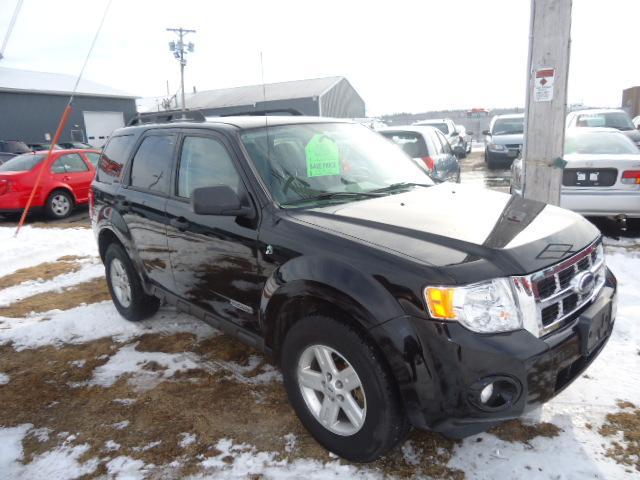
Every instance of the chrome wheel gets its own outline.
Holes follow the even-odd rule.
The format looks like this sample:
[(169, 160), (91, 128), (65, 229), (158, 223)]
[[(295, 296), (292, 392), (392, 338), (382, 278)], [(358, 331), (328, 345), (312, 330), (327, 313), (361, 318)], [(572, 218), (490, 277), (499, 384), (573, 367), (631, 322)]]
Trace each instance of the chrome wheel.
[(71, 203), (68, 197), (62, 193), (58, 193), (53, 196), (51, 200), (51, 209), (54, 214), (59, 217), (65, 217), (69, 212), (71, 207)]
[(113, 291), (118, 301), (124, 308), (128, 308), (131, 303), (131, 287), (129, 278), (126, 270), (122, 262), (118, 258), (114, 258), (111, 262), (110, 269), (110, 278)]
[(354, 368), (342, 355), (332, 348), (321, 345), (311, 345), (304, 350), (298, 362), (297, 377), (300, 390), (308, 408), (318, 422), (333, 433), (343, 436), (349, 436), (358, 432), (363, 426), (366, 416), (366, 399), (360, 378)]

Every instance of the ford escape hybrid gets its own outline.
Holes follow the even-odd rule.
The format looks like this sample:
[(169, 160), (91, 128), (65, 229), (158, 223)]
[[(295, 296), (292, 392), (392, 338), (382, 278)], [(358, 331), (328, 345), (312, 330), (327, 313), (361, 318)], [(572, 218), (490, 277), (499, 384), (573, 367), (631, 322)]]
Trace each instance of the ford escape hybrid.
[(599, 231), (576, 213), (518, 197), (452, 183), (433, 184), (398, 147), (364, 126), (321, 118), (247, 116), (129, 127), (115, 131), (105, 149), (93, 187), (92, 220), (113, 301), (122, 316), (135, 322), (153, 314), (161, 303), (173, 304), (272, 357), (281, 367), (288, 396), (302, 423), (324, 447), (351, 461), (371, 462), (402, 441), (411, 426), (458, 438), (477, 433), (545, 402), (569, 385), (598, 355), (611, 334), (615, 315), (616, 280), (606, 266)]

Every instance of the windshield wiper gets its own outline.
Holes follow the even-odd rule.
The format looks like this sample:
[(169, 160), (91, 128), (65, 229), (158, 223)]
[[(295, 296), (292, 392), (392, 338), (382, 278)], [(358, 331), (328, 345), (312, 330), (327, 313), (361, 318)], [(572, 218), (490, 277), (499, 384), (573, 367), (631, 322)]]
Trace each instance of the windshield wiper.
[(385, 187), (369, 191), (367, 193), (382, 193), (404, 188), (415, 186), (429, 187), (433, 185), (427, 184), (416, 183), (408, 182), (398, 182)]
[(303, 198), (289, 202), (283, 205), (294, 205), (302, 203), (326, 200), (339, 199), (353, 199), (365, 197), (378, 197), (383, 196), (383, 193), (380, 193), (368, 191), (353, 192), (345, 191), (340, 191), (336, 192), (327, 192), (319, 194), (314, 196)]

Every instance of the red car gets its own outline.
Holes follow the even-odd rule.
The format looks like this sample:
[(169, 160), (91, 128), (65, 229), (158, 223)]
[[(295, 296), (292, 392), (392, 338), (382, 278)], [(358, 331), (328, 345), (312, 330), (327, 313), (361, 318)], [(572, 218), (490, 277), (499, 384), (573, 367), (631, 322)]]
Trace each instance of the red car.
[(45, 168), (40, 180), (40, 184), (32, 204), (33, 209), (44, 209), (45, 213), (52, 218), (59, 219), (68, 216), (75, 205), (88, 203), (90, 187), (94, 177), (100, 153), (95, 150), (77, 149), (53, 150), (51, 157), (47, 160), (47, 151), (39, 151), (16, 156), (0, 166), (0, 214), (22, 213), (36, 180), (40, 169)]

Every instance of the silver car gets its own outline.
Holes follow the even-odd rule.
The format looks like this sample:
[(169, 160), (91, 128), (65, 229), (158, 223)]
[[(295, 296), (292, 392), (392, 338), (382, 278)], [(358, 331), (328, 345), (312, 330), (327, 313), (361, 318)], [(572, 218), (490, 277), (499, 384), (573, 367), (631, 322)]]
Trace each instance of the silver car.
[(460, 166), (451, 146), (448, 141), (438, 128), (426, 126), (400, 126), (398, 127), (389, 127), (378, 130), (379, 133), (395, 143), (406, 152), (422, 170), (436, 182), (450, 181), (460, 183)]
[(508, 168), (519, 154), (522, 148), (524, 135), (524, 114), (495, 115), (491, 121), (489, 130), (482, 131), (485, 136), (485, 160), (489, 169), (502, 168)]
[[(619, 216), (640, 218), (640, 150), (629, 138), (615, 129), (579, 127), (567, 129), (565, 140), (565, 153), (563, 157), (567, 163), (563, 171), (560, 206), (587, 216)], [(523, 195), (524, 176), (522, 158), (512, 164), (511, 194)]]

